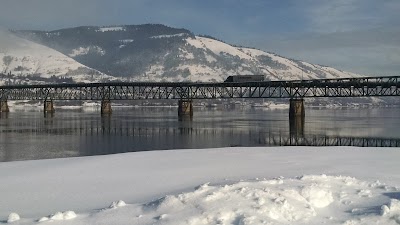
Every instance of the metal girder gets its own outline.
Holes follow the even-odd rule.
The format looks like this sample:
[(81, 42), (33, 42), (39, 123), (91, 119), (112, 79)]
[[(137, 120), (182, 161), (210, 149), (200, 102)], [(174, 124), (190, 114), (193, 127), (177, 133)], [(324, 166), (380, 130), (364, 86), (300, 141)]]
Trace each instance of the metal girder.
[(120, 100), (153, 99), (204, 99), (227, 98), (296, 98), (319, 97), (357, 97), (380, 96), (400, 96), (400, 77), (369, 77), (334, 79), (302, 80), (303, 81), (274, 81), (254, 82), (232, 83), (190, 83), (186, 82), (166, 83), (147, 82), (125, 83), (98, 83), (64, 84), (28, 85), (4, 86), (0, 86), (0, 99), (19, 100), (43, 100), (47, 99), (62, 100), (99, 100), (103, 99)]

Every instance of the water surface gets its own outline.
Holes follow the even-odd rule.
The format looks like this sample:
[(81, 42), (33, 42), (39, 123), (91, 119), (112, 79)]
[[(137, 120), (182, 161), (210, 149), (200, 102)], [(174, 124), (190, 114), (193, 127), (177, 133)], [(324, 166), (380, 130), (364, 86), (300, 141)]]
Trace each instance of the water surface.
[(112, 116), (101, 116), (99, 111), (95, 110), (88, 111), (83, 109), (73, 110), (66, 110), (58, 109), (53, 116), (44, 117), (42, 112), (36, 111), (19, 111), (2, 114), (0, 120), (0, 161), (9, 161), (97, 155), (139, 151), (158, 150), (239, 146), (309, 145), (346, 145), (369, 146), (400, 146), (400, 108), (351, 109), (353, 108), (331, 109), (306, 108), (306, 117), (303, 131), (291, 135), (288, 118), (288, 110), (267, 110), (259, 108), (195, 108), (193, 120), (178, 121), (177, 108), (147, 107), (149, 108), (114, 108)]

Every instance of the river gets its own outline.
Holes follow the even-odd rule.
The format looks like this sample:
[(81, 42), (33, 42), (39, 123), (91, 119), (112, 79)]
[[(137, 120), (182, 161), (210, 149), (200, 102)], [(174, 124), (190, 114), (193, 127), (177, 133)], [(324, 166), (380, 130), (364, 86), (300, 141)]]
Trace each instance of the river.
[(181, 149), (194, 148), (198, 149), (216, 147), (241, 146), (311, 145), (399, 146), (400, 144), (400, 108), (339, 108), (335, 109), (321, 108), (306, 108), (306, 114), (304, 127), (301, 131), (294, 132), (290, 130), (288, 118), (288, 109), (273, 110), (260, 108), (205, 108), (195, 107), (193, 120), (178, 121), (177, 108), (161, 107), (115, 108), (111, 116), (101, 116), (99, 110), (81, 108), (73, 110), (58, 109), (53, 116), (44, 117), (43, 113), (38, 110), (18, 111), (2, 114), (0, 120), (0, 161), (12, 161), (87, 156), (139, 151)]

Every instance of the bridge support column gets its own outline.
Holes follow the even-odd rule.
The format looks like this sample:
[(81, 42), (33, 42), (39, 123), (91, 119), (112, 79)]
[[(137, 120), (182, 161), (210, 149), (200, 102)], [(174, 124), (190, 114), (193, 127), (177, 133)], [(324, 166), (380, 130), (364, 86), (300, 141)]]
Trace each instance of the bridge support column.
[(107, 99), (103, 99), (101, 102), (101, 114), (110, 114), (112, 113), (111, 102), (111, 101)]
[(290, 99), (289, 116), (290, 134), (292, 135), (299, 136), (303, 136), (304, 134), (305, 111), (304, 106), (304, 99)]
[(54, 105), (52, 100), (45, 100), (44, 103), (44, 113), (49, 113), (51, 114), (55, 112)]
[(304, 103), (304, 99), (290, 99), (289, 117), (290, 119), (293, 118), (304, 118), (305, 116)]
[(8, 105), (7, 100), (0, 100), (0, 112), (9, 112), (9, 108)]
[(190, 99), (182, 99), (178, 101), (178, 115), (179, 119), (188, 118), (192, 118), (193, 116), (193, 109), (192, 100)]

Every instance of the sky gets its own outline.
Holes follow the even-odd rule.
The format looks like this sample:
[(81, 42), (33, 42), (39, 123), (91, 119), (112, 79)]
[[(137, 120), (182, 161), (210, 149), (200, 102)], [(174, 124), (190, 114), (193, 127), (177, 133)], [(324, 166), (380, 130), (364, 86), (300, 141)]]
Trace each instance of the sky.
[(318, 64), (332, 66), (339, 69), (366, 75), (400, 75), (400, 0), (200, 0), (63, 0), (0, 0), (0, 27), (10, 29), (28, 29), (49, 30), (86, 25), (97, 25), (101, 26), (129, 24), (159, 23), (174, 27), (185, 28), (196, 34), (207, 34), (233, 44), (256, 48), (288, 57)]

